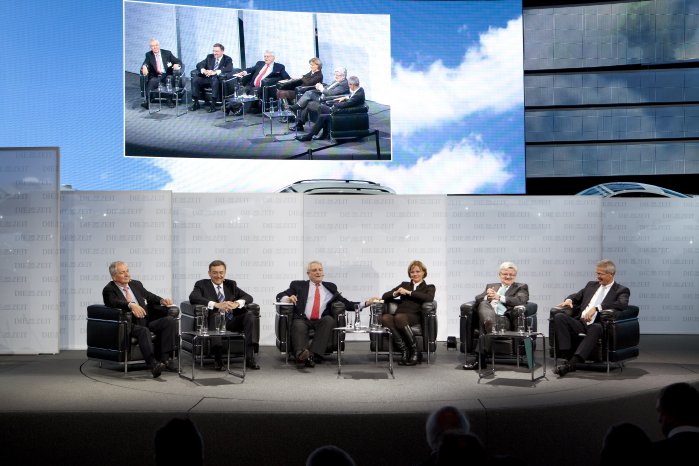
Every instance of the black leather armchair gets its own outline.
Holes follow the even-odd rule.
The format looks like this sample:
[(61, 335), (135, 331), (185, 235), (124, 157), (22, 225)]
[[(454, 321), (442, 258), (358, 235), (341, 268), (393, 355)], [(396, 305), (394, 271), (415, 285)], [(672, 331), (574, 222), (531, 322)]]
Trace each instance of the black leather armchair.
[[(411, 328), (416, 340), (418, 353), (418, 358), (421, 362), (423, 352), (427, 354), (427, 363), (429, 364), (431, 358), (430, 355), (436, 351), (437, 325), (436, 310), (437, 312), (437, 301), (423, 303), (421, 313), (420, 322)], [(388, 341), (388, 335), (383, 334), (379, 335), (375, 334), (370, 334), (370, 350), (382, 352), (395, 351), (395, 348), (389, 348)], [(383, 312), (394, 314), (397, 307), (397, 303), (389, 302)]]
[[(88, 359), (99, 361), (100, 368), (105, 361), (123, 366), (126, 374), (130, 364), (145, 363), (136, 339), (131, 337), (132, 322), (131, 320), (132, 312), (99, 304), (87, 306), (87, 355)], [(180, 310), (175, 306), (158, 306), (157, 311), (166, 313), (180, 322)], [(155, 307), (149, 306), (149, 311), (156, 311)]]
[[(463, 353), (473, 353), (476, 351), (478, 342), (480, 337), (484, 332), (484, 328), (479, 316), (477, 307), (474, 300), (461, 305), (460, 312), (460, 351)], [(518, 352), (513, 340), (509, 339), (498, 339), (493, 341), (492, 350), (495, 356), (496, 362), (517, 362), (517, 354), (520, 354), (521, 362), (526, 363), (525, 358), (525, 351), (521, 350)], [(538, 305), (533, 302), (528, 302), (525, 306), (525, 317), (532, 317), (532, 331), (537, 332), (537, 317)], [(536, 343), (535, 339), (532, 343), (534, 350)]]
[[(279, 303), (276, 304), (275, 325), (276, 346), (284, 356), (287, 363), (289, 359), (293, 359), (293, 346), (291, 340), (291, 325), (293, 318), (294, 304)], [(343, 303), (335, 302), (332, 306), (331, 311), (335, 317), (337, 327), (344, 327), (346, 323), (345, 307)], [(328, 344), (325, 354), (331, 354), (337, 351), (338, 347), (337, 339), (334, 334)], [(340, 343), (343, 350), (345, 341), (343, 333)], [(311, 328), (310, 338), (313, 339), (313, 331)]]
[[(186, 86), (185, 66), (182, 64), (179, 70), (173, 71), (171, 78), (175, 96), (182, 104), (186, 105), (186, 95), (183, 91)], [(146, 103), (148, 103), (147, 95), (148, 91), (147, 87), (148, 79), (139, 72), (140, 92), (141, 96)], [(151, 92), (150, 99), (151, 102), (156, 102), (158, 97), (157, 88), (155, 92)], [(166, 93), (160, 96), (161, 101), (169, 97)]]
[[(629, 305), (624, 311), (608, 310), (600, 311), (600, 318), (603, 330), (601, 337), (590, 360), (575, 366), (579, 369), (589, 368), (593, 370), (603, 368), (609, 373), (612, 365), (616, 364), (622, 370), (625, 361), (635, 358), (639, 355), (640, 329), (638, 316), (639, 306)], [(561, 308), (555, 307), (550, 310), (549, 327), (549, 351), (556, 364), (558, 350), (553, 323), (553, 316), (561, 311), (571, 315), (573, 310), (569, 308)]]
[(335, 140), (346, 139), (353, 139), (365, 137), (374, 133), (369, 128), (369, 122), (368, 107), (364, 104), (355, 107), (339, 108), (333, 108), (330, 120), (330, 137)]
[[(196, 317), (204, 315), (205, 305), (192, 305), (187, 301), (183, 301), (180, 306), (182, 311), (181, 332), (191, 331), (195, 330)], [(211, 340), (206, 338), (203, 342), (204, 348), (197, 347), (196, 352), (192, 346), (192, 337), (187, 335), (183, 335), (182, 342), (182, 350), (192, 354), (201, 355), (205, 359), (214, 359), (211, 349)], [(253, 329), (254, 333), (252, 337), (255, 353), (259, 352), (260, 322), (260, 306), (254, 303), (249, 303), (244, 307), (254, 316)], [(228, 350), (227, 345), (231, 344), (230, 351), (231, 356), (243, 356), (244, 352), (244, 339), (238, 339), (222, 340), (224, 356)]]

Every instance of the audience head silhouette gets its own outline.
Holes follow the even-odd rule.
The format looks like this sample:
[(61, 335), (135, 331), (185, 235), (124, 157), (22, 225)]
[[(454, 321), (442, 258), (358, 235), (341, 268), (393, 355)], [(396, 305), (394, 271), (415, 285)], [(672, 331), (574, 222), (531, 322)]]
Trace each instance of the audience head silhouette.
[(471, 433), (464, 433), (453, 431), (445, 433), (442, 437), (440, 445), (437, 453), (436, 464), (438, 466), (461, 465), (467, 463), (477, 465), (486, 463), (487, 457), (483, 446), (479, 438)]
[(600, 459), (600, 466), (617, 466), (621, 464), (642, 464), (647, 457), (651, 443), (650, 439), (643, 429), (632, 423), (625, 422), (613, 425), (609, 428), (604, 438)]
[(193, 422), (189, 419), (174, 418), (161, 427), (157, 430), (154, 438), (156, 466), (199, 466), (203, 465), (204, 452), (204, 446), (201, 434)]
[(681, 426), (686, 426), (699, 427), (699, 393), (697, 389), (687, 383), (682, 382), (669, 385), (662, 389), (657, 400), (656, 407), (658, 414), (658, 420), (663, 434), (666, 436), (674, 429)]
[(443, 436), (447, 433), (451, 432), (465, 434), (470, 431), (470, 424), (468, 419), (464, 413), (458, 409), (452, 406), (443, 406), (432, 412), (428, 417), (426, 423), (426, 436), (428, 445), (433, 452), (439, 449)]
[(340, 448), (333, 445), (326, 445), (318, 448), (309, 455), (306, 461), (306, 466), (355, 466), (355, 462), (347, 452)]

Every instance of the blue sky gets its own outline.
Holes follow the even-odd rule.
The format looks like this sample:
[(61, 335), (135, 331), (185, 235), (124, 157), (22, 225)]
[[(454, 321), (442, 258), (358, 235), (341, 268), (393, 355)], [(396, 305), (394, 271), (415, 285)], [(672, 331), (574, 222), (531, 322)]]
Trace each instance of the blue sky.
[(270, 164), (263, 161), (123, 158), (122, 33), (122, 2), (118, 0), (31, 0), (0, 3), (0, 37), (6, 70), (2, 93), (0, 147), (59, 146), (61, 150), (61, 182), (82, 190), (169, 189), (176, 191), (200, 191), (203, 185), (190, 175), (203, 168), (210, 172), (245, 171), (251, 181), (233, 186), (224, 178), (204, 185), (214, 191), (272, 192), (298, 178), (289, 172), (302, 172), (311, 177), (367, 178), (391, 186), (399, 193), (441, 194), (446, 193), (524, 193), (524, 172), (521, 6), (520, 0), (427, 2), (423, 1), (222, 1), (218, 0), (166, 2), (193, 5), (277, 10), (390, 14), (391, 20), (393, 95), (392, 115), (393, 153), (392, 163), (289, 161), (295, 165), (270, 174)]

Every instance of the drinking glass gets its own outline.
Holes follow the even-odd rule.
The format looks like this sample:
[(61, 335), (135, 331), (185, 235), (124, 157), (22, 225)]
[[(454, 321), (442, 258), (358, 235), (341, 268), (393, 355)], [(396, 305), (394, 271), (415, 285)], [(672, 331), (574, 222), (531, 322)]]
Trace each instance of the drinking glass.
[(530, 317), (526, 317), (526, 325), (527, 333), (532, 333), (533, 329), (534, 316), (528, 316)]
[(203, 320), (204, 322), (203, 316), (199, 315), (195, 317), (195, 331), (199, 333), (199, 334), (203, 334)]
[(224, 333), (225, 331), (225, 313), (217, 313), (215, 316), (215, 327), (218, 333)]

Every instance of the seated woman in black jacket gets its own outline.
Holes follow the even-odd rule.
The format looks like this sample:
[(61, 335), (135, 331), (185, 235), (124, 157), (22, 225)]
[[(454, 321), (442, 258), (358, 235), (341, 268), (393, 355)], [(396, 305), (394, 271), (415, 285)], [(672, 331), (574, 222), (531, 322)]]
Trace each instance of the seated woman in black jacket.
[(323, 79), (323, 75), (321, 71), (322, 67), (322, 63), (319, 58), (314, 57), (309, 60), (310, 67), (310, 71), (302, 76), (302, 78), (280, 81), (278, 85), (276, 95), (277, 99), (283, 99), (287, 105), (289, 101), (295, 100), (296, 95), (295, 88), (299, 86), (314, 86), (318, 83), (321, 83)]
[(391, 290), (383, 294), (382, 299), (387, 303), (392, 301), (398, 303), (395, 314), (386, 313), (382, 314), (382, 324), (391, 330), (394, 344), (401, 353), (401, 359), (399, 364), (412, 366), (418, 364), (417, 343), (410, 327), (420, 322), (420, 314), (423, 303), (434, 301), (436, 289), (434, 285), (427, 284), (424, 280), (427, 275), (427, 268), (420, 260), (415, 260), (410, 263), (407, 271), (411, 281), (403, 282)]

